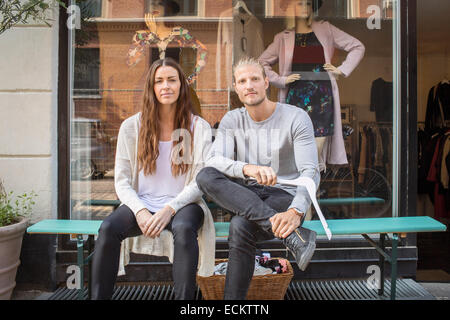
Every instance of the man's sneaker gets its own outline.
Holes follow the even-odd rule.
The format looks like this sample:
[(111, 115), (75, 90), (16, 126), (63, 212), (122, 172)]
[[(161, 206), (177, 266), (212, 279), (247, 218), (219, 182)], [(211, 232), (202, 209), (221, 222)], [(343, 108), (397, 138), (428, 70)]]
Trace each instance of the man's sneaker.
[(316, 232), (302, 227), (299, 227), (287, 237), (283, 241), (284, 244), (292, 253), (300, 270), (305, 271), (313, 255), (316, 245)]

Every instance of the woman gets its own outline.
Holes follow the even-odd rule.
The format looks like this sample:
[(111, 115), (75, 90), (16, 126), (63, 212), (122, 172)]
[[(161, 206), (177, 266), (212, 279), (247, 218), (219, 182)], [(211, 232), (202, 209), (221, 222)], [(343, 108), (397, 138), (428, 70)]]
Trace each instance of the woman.
[[(200, 169), (211, 144), (209, 123), (192, 113), (192, 106), (190, 101), (188, 84), (179, 65), (170, 58), (155, 61), (148, 72), (145, 85), (142, 111), (124, 121), (119, 129), (115, 167), (115, 188), (122, 205), (104, 220), (100, 228), (93, 259), (92, 290), (92, 299), (110, 299), (119, 269), (119, 259), (122, 240), (144, 234), (146, 241), (159, 241), (163, 230), (169, 230), (173, 235), (173, 272), (175, 299), (193, 299), (196, 287), (195, 277), (200, 258), (202, 273), (208, 275), (212, 274), (214, 266), (214, 250), (215, 236), (211, 213), (202, 199), (202, 194), (195, 183), (195, 176)], [(157, 249), (145, 253), (160, 255), (172, 255), (163, 252), (158, 254)]]
[[(363, 57), (365, 50), (364, 45), (358, 40), (325, 21), (313, 21), (313, 13), (317, 11), (322, 4), (322, 0), (283, 0), (281, 6), (288, 6), (288, 10), (296, 21), (294, 28), (287, 29), (277, 34), (272, 42), (259, 58), (264, 67), (269, 78), (270, 83), (279, 88), (279, 101), (288, 103), (303, 108), (310, 116), (314, 126), (315, 135), (319, 153), (319, 162), (322, 172), (325, 168), (325, 164), (346, 164), (347, 160), (342, 131), (339, 95), (336, 79), (340, 76), (348, 77), (357, 66)], [(335, 48), (348, 51), (347, 59), (337, 68), (331, 64)], [(279, 62), (279, 74), (272, 70), (271, 66)], [(326, 142), (330, 144), (330, 153), (325, 146)]]

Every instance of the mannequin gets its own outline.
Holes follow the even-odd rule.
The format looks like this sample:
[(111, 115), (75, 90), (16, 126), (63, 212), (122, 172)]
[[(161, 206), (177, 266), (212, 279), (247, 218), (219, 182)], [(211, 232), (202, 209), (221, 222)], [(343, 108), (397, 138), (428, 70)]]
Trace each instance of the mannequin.
[[(216, 60), (216, 85), (217, 89), (227, 88), (228, 87), (234, 92), (232, 81), (232, 65), (244, 57), (251, 57), (258, 58), (264, 50), (263, 31), (263, 25), (259, 20), (247, 7), (243, 1), (236, 1), (235, 5), (223, 11), (220, 15), (218, 26)], [(238, 101), (237, 105), (242, 106), (237, 96)]]
[[(365, 51), (364, 45), (358, 40), (325, 21), (316, 21), (312, 18), (322, 4), (322, 0), (300, 0), (294, 1), (284, 0), (280, 4), (295, 22), (295, 26), (278, 33), (272, 42), (259, 58), (265, 69), (271, 84), (279, 88), (279, 101), (295, 105), (304, 109), (310, 116), (313, 123), (318, 150), (320, 171), (325, 171), (326, 163), (333, 164), (348, 164), (342, 132), (342, 128), (338, 87), (336, 81), (341, 76), (348, 77), (362, 59)], [(340, 67), (333, 66), (331, 62), (335, 48), (347, 51), (347, 57)], [(273, 71), (271, 65), (279, 63), (279, 74)]]
[[(195, 49), (197, 54), (196, 64), (192, 73), (186, 77), (189, 84), (192, 102), (195, 113), (201, 115), (200, 102), (192, 86), (197, 79), (200, 71), (206, 65), (207, 51), (206, 47), (198, 40), (190, 34), (188, 30), (179, 26), (173, 27), (169, 27), (161, 18), (176, 15), (180, 10), (179, 6), (175, 1), (169, 0), (149, 0), (147, 13), (145, 15), (145, 20), (148, 30), (138, 30), (133, 37), (133, 43), (128, 52), (127, 62), (128, 66), (133, 67), (139, 62), (143, 55), (146, 47), (152, 45), (156, 45), (159, 51), (159, 59), (165, 59), (168, 47), (177, 47), (179, 48), (186, 47)], [(178, 57), (174, 57), (176, 61), (181, 55), (181, 50)]]

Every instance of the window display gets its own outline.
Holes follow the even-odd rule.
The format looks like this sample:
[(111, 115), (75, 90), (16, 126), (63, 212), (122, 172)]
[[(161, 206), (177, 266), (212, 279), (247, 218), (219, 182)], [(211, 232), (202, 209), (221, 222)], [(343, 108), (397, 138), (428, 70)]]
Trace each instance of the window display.
[[(257, 59), (264, 66), (270, 85), (266, 95), (273, 101), (284, 102), (306, 110), (313, 124), (320, 165), (321, 177), (317, 192), (320, 207), (326, 219), (392, 216), (395, 145), (394, 141), (396, 101), (395, 97), (397, 68), (394, 64), (397, 44), (395, 18), (397, 1), (265, 0), (171, 0), (131, 2), (123, 0), (98, 1), (95, 12), (80, 29), (71, 30), (71, 92), (71, 219), (105, 219), (119, 203), (114, 184), (114, 170), (117, 138), (121, 122), (140, 111), (144, 91), (146, 74), (151, 64), (159, 58), (171, 57), (180, 64), (188, 81), (194, 111), (216, 129), (227, 111), (243, 107), (234, 90), (232, 66), (245, 56)], [(210, 203), (215, 221), (229, 221), (230, 213)], [(430, 119), (438, 120), (442, 117), (435, 99), (430, 101)], [(319, 219), (313, 207), (307, 219)], [(440, 96), (446, 86), (440, 85), (434, 96)], [(81, 34), (86, 41), (75, 41)]]
[[(300, 107), (307, 111), (313, 121), (321, 171), (325, 170), (326, 163), (335, 164), (346, 164), (347, 162), (343, 138), (340, 111), (339, 93), (335, 77), (343, 76), (348, 77), (360, 62), (364, 54), (365, 48), (361, 42), (326, 21), (313, 21), (313, 14), (317, 12), (322, 5), (322, 1), (305, 0), (301, 1), (280, 1), (280, 6), (286, 8), (287, 15), (291, 15), (295, 21), (294, 28), (286, 30), (276, 35), (273, 41), (259, 59), (265, 67), (271, 84), (279, 88), (279, 101)], [(335, 48), (348, 51), (347, 58), (338, 68), (331, 64)], [(280, 73), (274, 72), (270, 66), (278, 61)]]

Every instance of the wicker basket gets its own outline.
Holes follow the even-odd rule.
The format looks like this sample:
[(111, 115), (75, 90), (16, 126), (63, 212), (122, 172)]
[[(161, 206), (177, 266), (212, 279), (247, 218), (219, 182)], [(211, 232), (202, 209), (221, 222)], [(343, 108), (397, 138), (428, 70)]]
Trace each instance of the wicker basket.
[[(290, 282), (293, 276), (293, 270), (291, 264), (286, 259), (278, 258), (271, 258), (274, 259), (285, 260), (287, 265), (288, 271), (284, 273), (276, 274), (259, 275), (253, 276), (251, 282), (247, 295), (247, 300), (283, 300)], [(225, 283), (225, 275), (213, 275), (209, 277), (205, 277), (197, 276), (197, 282), (202, 293), (203, 299), (208, 300), (222, 300), (223, 298)], [(216, 259), (216, 265), (223, 262), (225, 262), (229, 259)]]

